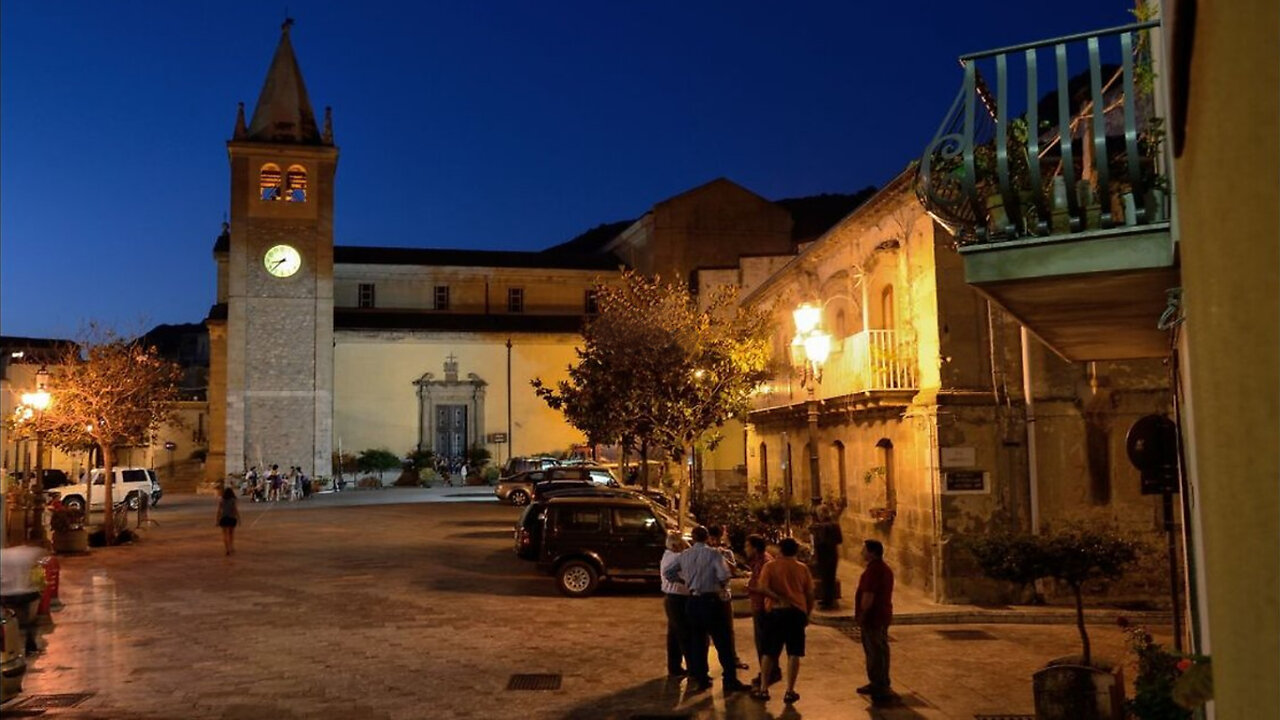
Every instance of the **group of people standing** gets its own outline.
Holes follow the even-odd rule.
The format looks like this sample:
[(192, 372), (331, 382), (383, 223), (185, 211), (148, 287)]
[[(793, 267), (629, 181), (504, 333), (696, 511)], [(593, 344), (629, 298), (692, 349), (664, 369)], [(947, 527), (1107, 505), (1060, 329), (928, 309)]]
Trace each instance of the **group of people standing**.
[(259, 475), (256, 465), (251, 467), (245, 476), (240, 494), (250, 497), (252, 502), (269, 502), (302, 500), (310, 497), (312, 493), (312, 480), (303, 473), (301, 467), (291, 466), (286, 473), (281, 473), (278, 465), (272, 465), (264, 475)]
[[(670, 533), (660, 567), (667, 623), (667, 670), (670, 677), (689, 677), (689, 692), (703, 692), (712, 686), (708, 662), (709, 645), (715, 646), (722, 668), (724, 693), (749, 691), (754, 699), (769, 701), (769, 687), (784, 678), (780, 661), (783, 649), (788, 656), (784, 702), (789, 705), (801, 699), (795, 688), (802, 658), (805, 654), (806, 629), (817, 603), (815, 583), (808, 566), (798, 560), (800, 545), (794, 538), (783, 538), (778, 544), (778, 556), (769, 552), (765, 538), (753, 534), (746, 539), (745, 552), (750, 573), (748, 588), (751, 602), (754, 642), (760, 673), (747, 685), (739, 681), (737, 671), (748, 667), (739, 661), (735, 648), (731, 599), (728, 584), (737, 561), (730, 548), (721, 543), (722, 528), (694, 527), (688, 546), (679, 534)], [(855, 596), (855, 622), (860, 625), (869, 681), (856, 691), (877, 701), (895, 697), (890, 687), (887, 630), (892, 618), (893, 573), (883, 560), (884, 546), (876, 540), (866, 540), (861, 554), (866, 565)], [(824, 606), (834, 608), (836, 549), (840, 541), (839, 527), (827, 517), (822, 521), (835, 528), (814, 526), (815, 553), (823, 580)]]

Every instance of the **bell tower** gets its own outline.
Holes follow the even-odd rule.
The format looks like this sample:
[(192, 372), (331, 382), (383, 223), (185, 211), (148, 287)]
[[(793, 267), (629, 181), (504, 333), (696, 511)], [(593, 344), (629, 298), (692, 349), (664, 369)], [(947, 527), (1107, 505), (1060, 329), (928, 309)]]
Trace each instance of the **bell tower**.
[(219, 303), (210, 314), (211, 360), (210, 406), (215, 429), (207, 465), (209, 480), (252, 467), (300, 465), (308, 475), (329, 475), (331, 459), (333, 371), (333, 227), (334, 181), (339, 152), (333, 141), (330, 111), (326, 108), (323, 127), (318, 126), (291, 43), (292, 19), (286, 21), (251, 118), (246, 125), (243, 102), (238, 110), (232, 138), (227, 144), (230, 166), (230, 223), (216, 246)]

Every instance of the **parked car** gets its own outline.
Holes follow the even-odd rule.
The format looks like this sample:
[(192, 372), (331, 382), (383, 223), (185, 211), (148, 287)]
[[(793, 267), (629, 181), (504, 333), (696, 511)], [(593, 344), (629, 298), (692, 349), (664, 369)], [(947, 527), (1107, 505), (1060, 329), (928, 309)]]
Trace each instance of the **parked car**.
[[(42, 485), (44, 490), (48, 491), (72, 483), (65, 471), (54, 468), (43, 468), (41, 473), (42, 477)], [(22, 482), (24, 473), (20, 472), (12, 472), (9, 477), (15, 482)], [(34, 470), (24, 474), (27, 479), (34, 477)]]
[(508, 459), (501, 471), (501, 477), (509, 477), (524, 472), (537, 471), (556, 466), (558, 462), (557, 458), (542, 456), (535, 457), (515, 457)]
[(152, 489), (149, 504), (153, 506), (157, 505), (163, 495), (163, 491), (158, 479), (158, 475), (154, 469), (148, 469), (147, 472), (151, 480)]
[[(158, 481), (153, 470), (136, 467), (115, 467), (113, 474), (113, 502), (126, 502), (130, 509), (135, 510), (139, 508), (143, 495), (149, 497), (154, 505), (162, 494)], [(65, 507), (84, 510), (89, 487), (84, 481), (60, 487), (53, 491), (57, 493)], [(105, 485), (105, 474), (102, 468), (94, 468), (89, 475), (92, 486), (92, 509), (101, 509), (104, 503)]]
[(548, 500), (543, 513), (542, 541), (537, 561), (539, 569), (555, 575), (558, 590), (572, 597), (585, 597), (593, 593), (602, 579), (656, 579), (667, 533), (666, 525), (645, 501), (632, 498), (608, 497), (564, 497)]
[(543, 470), (520, 473), (500, 481), (495, 489), (495, 494), (499, 500), (517, 506), (527, 505), (534, 497), (534, 485), (541, 482), (565, 480), (588, 481), (607, 486), (617, 486), (617, 481), (606, 468), (587, 466), (563, 467), (557, 466)]

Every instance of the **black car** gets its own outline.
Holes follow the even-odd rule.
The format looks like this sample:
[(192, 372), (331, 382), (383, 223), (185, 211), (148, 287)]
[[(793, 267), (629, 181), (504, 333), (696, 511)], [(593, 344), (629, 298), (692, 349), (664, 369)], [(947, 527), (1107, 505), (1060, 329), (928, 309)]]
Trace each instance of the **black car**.
[[(523, 520), (534, 525), (529, 535), (529, 542), (534, 543), (534, 534), (540, 534), (536, 556), (539, 569), (554, 575), (560, 592), (571, 597), (586, 597), (594, 592), (602, 579), (657, 579), (668, 530), (667, 524), (648, 501), (637, 498), (581, 496), (555, 498), (529, 508)], [(517, 552), (521, 551), (517, 529)]]

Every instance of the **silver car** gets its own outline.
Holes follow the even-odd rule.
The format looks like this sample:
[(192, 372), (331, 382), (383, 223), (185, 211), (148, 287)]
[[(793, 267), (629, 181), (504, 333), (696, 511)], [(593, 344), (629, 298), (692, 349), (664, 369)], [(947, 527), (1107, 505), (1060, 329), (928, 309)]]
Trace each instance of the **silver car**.
[(495, 490), (495, 494), (499, 500), (517, 506), (527, 505), (533, 497), (533, 487), (535, 483), (553, 480), (578, 480), (589, 481), (598, 485), (617, 487), (617, 480), (607, 468), (591, 466), (572, 466), (570, 467), (555, 467), (542, 470), (519, 473), (499, 482)]

